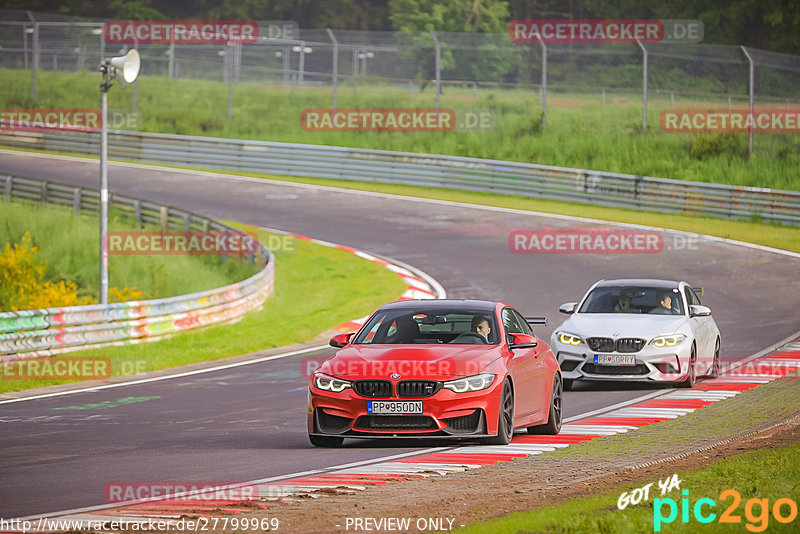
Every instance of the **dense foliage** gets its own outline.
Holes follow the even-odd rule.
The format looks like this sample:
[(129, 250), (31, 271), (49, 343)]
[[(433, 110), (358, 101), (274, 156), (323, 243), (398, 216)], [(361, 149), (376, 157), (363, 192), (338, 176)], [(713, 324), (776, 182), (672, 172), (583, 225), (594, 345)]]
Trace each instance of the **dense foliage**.
[(501, 32), (506, 22), (513, 19), (547, 18), (570, 19), (596, 18), (603, 19), (701, 19), (705, 25), (705, 43), (742, 45), (800, 55), (800, 3), (790, 0), (773, 0), (762, 2), (755, 0), (511, 0), (507, 2), (496, 0), (274, 0), (267, 2), (254, 0), (0, 0), (0, 8), (19, 9), (76, 16), (127, 19), (229, 19), (294, 20), (303, 28), (332, 28), (370, 30), (419, 30)]

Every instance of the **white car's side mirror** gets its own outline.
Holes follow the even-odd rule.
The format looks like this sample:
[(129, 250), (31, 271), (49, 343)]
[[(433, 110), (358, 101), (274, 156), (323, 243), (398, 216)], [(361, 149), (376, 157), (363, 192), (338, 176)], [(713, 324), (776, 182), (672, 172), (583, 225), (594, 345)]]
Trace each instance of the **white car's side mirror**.
[(711, 316), (711, 309), (708, 307), (700, 305), (690, 305), (690, 317), (694, 317)]
[(576, 310), (577, 306), (577, 302), (572, 302), (568, 303), (562, 304), (560, 308), (559, 307), (559, 312), (566, 314), (573, 314)]

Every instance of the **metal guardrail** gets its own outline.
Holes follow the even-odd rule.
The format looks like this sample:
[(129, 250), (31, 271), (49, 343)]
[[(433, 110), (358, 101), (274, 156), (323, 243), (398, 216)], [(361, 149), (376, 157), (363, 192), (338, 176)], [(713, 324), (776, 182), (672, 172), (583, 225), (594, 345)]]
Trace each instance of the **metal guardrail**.
[[(704, 183), (486, 159), (340, 147), (118, 131), (110, 131), (109, 136), (109, 156), (115, 159), (203, 168), (217, 168), (301, 176), (400, 184), (507, 194), (658, 212), (692, 214), (742, 219), (759, 218), (763, 220), (800, 225), (800, 192)], [(99, 154), (99, 135), (92, 132), (0, 132), (0, 145), (50, 151), (84, 154)]]
[[(241, 282), (210, 290), (162, 299), (8, 312), (0, 312), (0, 360), (47, 356), (86, 348), (157, 340), (183, 330), (238, 320), (245, 313), (261, 306), (274, 289), (274, 255), (261, 243), (255, 255), (245, 256), (262, 267), (258, 273)], [(76, 214), (83, 212), (97, 213), (99, 206), (99, 192), (95, 190), (13, 176), (0, 176), (0, 192), (5, 200), (18, 199), (71, 206)], [(111, 207), (135, 218), (139, 225), (158, 225), (164, 230), (240, 232), (232, 227), (187, 211), (117, 194), (110, 194)]]

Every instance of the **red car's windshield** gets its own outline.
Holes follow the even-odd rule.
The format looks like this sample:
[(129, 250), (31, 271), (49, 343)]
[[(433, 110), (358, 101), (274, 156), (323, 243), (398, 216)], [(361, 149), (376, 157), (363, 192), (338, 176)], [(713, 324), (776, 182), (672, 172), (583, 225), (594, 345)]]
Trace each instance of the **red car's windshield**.
[(482, 310), (456, 309), (454, 310), (381, 310), (375, 314), (353, 342), (357, 344), (408, 344), (412, 343), (433, 344), (449, 343), (454, 344), (497, 344), (499, 340), (498, 331), (493, 313)]

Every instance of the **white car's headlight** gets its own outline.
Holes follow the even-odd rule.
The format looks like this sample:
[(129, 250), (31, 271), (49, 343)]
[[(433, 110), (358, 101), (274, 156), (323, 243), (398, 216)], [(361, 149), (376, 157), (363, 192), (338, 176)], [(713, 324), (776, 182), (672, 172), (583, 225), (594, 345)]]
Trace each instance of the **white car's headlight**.
[(479, 374), (460, 379), (445, 382), (442, 387), (450, 390), (454, 392), (459, 393), (482, 390), (488, 388), (493, 383), (495, 376), (494, 374)]
[(687, 337), (682, 334), (673, 334), (671, 335), (665, 335), (659, 336), (655, 338), (649, 343), (657, 347), (671, 347), (679, 344)]
[(314, 373), (314, 385), (319, 389), (334, 392), (340, 392), (347, 388), (351, 388), (351, 383), (347, 381), (338, 379), (321, 373)]
[(557, 337), (559, 341), (563, 344), (576, 346), (581, 344), (583, 342), (582, 338), (576, 335), (565, 332), (557, 332)]

